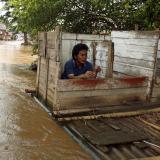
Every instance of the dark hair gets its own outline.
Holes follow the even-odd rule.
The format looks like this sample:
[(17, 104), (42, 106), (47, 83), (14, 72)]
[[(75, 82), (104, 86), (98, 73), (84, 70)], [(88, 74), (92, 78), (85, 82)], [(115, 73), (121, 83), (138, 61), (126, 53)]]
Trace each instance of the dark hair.
[(77, 44), (73, 47), (72, 54), (72, 58), (75, 59), (74, 55), (75, 56), (77, 56), (81, 50), (86, 50), (87, 52), (89, 48), (88, 47), (86, 44), (79, 43)]

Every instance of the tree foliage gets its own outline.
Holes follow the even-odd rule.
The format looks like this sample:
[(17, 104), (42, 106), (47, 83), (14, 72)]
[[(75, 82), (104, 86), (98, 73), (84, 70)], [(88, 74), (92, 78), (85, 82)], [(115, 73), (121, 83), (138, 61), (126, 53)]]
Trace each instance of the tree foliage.
[(133, 30), (136, 23), (138, 25), (140, 30), (153, 30), (160, 26), (160, 0), (106, 0), (47, 0), (2, 0), (6, 2), (5, 8), (7, 11), (4, 19), (10, 19), (10, 23), (16, 24), (16, 30), (26, 31), (31, 33), (35, 33), (38, 31), (46, 31), (54, 29), (55, 26), (60, 25), (64, 31), (71, 32), (86, 33), (99, 32), (103, 30), (109, 31), (114, 29), (121, 30)]

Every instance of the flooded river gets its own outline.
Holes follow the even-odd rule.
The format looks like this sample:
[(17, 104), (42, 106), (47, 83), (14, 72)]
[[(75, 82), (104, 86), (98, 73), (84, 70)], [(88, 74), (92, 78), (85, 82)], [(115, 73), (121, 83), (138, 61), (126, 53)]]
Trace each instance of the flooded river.
[(80, 160), (84, 159), (87, 160), (91, 158), (85, 151), (81, 149), (79, 145), (74, 142), (64, 130), (53, 121), (51, 119), (48, 115), (30, 96), (25, 93), (24, 89), (33, 89), (35, 86), (36, 73), (27, 69), (29, 65), (37, 56), (31, 56), (31, 47), (25, 47), (20, 45), (20, 42), (4, 42), (0, 41), (0, 159), (5, 160), (71, 160)]

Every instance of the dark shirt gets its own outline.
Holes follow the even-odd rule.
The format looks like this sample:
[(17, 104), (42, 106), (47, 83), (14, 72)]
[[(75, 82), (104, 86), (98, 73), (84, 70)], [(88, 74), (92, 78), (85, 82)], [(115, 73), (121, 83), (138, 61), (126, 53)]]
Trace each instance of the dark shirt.
[(68, 79), (68, 75), (71, 74), (75, 75), (73, 76), (78, 76), (85, 73), (87, 71), (93, 71), (93, 67), (91, 63), (87, 61), (86, 62), (84, 65), (85, 66), (79, 67), (77, 66), (74, 59), (70, 59), (70, 60), (66, 62), (64, 69), (64, 73), (62, 75), (62, 79)]

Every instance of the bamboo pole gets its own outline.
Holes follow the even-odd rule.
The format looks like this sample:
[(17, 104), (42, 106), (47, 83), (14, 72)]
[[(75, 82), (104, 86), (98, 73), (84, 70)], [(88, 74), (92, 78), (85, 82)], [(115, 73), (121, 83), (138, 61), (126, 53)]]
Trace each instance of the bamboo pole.
[(106, 118), (127, 117), (140, 115), (152, 113), (156, 112), (160, 112), (160, 107), (157, 108), (150, 109), (146, 109), (148, 110), (143, 109), (136, 111), (123, 112), (113, 113), (108, 113), (96, 115), (82, 116), (67, 117), (57, 118), (58, 121), (65, 121), (80, 120), (82, 119), (87, 120), (93, 119)]
[(140, 122), (141, 121), (146, 124), (159, 131), (160, 131), (160, 126), (154, 124), (140, 118)]

